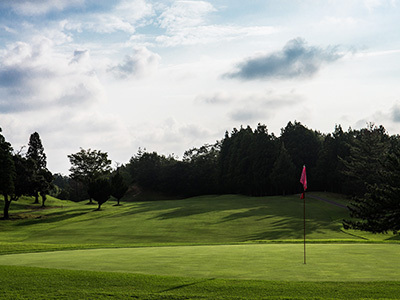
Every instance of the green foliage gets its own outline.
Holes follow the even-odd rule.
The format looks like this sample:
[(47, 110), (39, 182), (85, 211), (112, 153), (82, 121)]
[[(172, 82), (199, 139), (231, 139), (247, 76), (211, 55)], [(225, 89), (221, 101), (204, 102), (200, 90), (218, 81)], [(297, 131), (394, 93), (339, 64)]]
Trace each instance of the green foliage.
[[(387, 138), (382, 144), (383, 138), (379, 139), (375, 138), (376, 143), (368, 147), (374, 149), (369, 152), (376, 152), (375, 156), (371, 156), (371, 167), (376, 168), (372, 170), (366, 170), (361, 158), (357, 164), (359, 171), (363, 170), (367, 172), (369, 171), (368, 176), (363, 176), (368, 181), (364, 182), (366, 191), (362, 196), (355, 197), (349, 208), (353, 219), (344, 221), (345, 227), (363, 230), (378, 233), (392, 231), (396, 233), (400, 231), (400, 202), (399, 198), (400, 186), (400, 141), (398, 137), (391, 140), (391, 146), (389, 147)], [(378, 151), (382, 151), (382, 155), (377, 155)], [(373, 175), (378, 177), (374, 179)]]
[(108, 154), (99, 150), (92, 150), (90, 149), (86, 150), (81, 148), (79, 152), (72, 154), (68, 155), (71, 165), (70, 171), (71, 173), (70, 177), (75, 180), (88, 184), (96, 179), (100, 177), (108, 174), (111, 170), (111, 160), (108, 159)]
[(92, 197), (98, 204), (98, 210), (100, 210), (101, 209), (101, 205), (105, 203), (110, 197), (111, 195), (111, 186), (109, 180), (106, 178), (98, 178), (93, 181), (89, 183), (89, 193)]
[(270, 175), (271, 181), (275, 188), (276, 194), (283, 194), (281, 195), (291, 194), (296, 191), (297, 177), (298, 172), (297, 172), (289, 154), (286, 149), (283, 143), (282, 144), (281, 149), (278, 157), (275, 162), (272, 170)]
[(8, 198), (15, 192), (15, 187), (14, 183), (16, 176), (15, 166), (12, 157), (12, 149), (11, 144), (6, 141), (4, 137), (1, 133), (1, 127), (0, 129), (0, 192), (4, 198), (4, 203), (3, 218), (8, 220), (9, 216), (9, 212), (8, 214), (9, 209), (12, 199)]
[[(101, 177), (110, 175), (111, 169), (111, 160), (108, 159), (108, 154), (99, 150), (91, 150), (90, 148), (87, 150), (81, 148), (79, 152), (72, 154), (68, 155), (71, 164), (70, 173), (71, 171), (70, 177), (75, 181), (82, 183), (85, 187), (91, 201), (95, 196), (90, 192), (94, 190), (89, 187), (95, 180)], [(79, 199), (82, 195), (78, 195)]]
[(120, 200), (126, 193), (128, 189), (128, 185), (125, 183), (123, 178), (118, 169), (115, 174), (112, 176), (111, 181), (111, 191), (110, 189), (111, 196), (115, 197), (117, 199), (118, 203), (118, 205), (120, 204)]

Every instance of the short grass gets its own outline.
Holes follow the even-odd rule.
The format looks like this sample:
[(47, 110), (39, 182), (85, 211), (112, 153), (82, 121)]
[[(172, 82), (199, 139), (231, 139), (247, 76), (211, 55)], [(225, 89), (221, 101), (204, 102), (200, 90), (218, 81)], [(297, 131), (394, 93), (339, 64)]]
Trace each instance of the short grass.
[[(349, 216), (347, 209), (307, 197), (307, 264), (303, 265), (303, 203), (298, 196), (256, 198), (235, 195), (207, 196), (178, 200), (132, 202), (117, 206), (108, 201), (100, 212), (94, 211), (96, 206), (50, 198), (46, 203), (47, 209), (42, 209), (27, 197), (11, 204), (11, 220), (0, 222), (0, 299), (129, 299), (366, 299), (400, 299), (400, 274), (396, 267), (400, 265), (398, 256), (399, 236), (388, 234), (376, 235), (343, 229), (341, 221)], [(335, 194), (315, 194), (346, 206), (348, 200)]]
[[(50, 199), (47, 203), (48, 209), (35, 208), (26, 200), (12, 203), (14, 220), (0, 222), (0, 242), (39, 243), (47, 244), (118, 245), (202, 244), (227, 244), (249, 242), (301, 240), (303, 236), (303, 205), (298, 196), (278, 197), (263, 197), (259, 198), (231, 195), (208, 196), (179, 200), (125, 203), (121, 206), (113, 206), (114, 202), (107, 202), (101, 211), (93, 211), (97, 206)], [(397, 236), (365, 234), (353, 231), (343, 231), (342, 226), (342, 219), (348, 217), (348, 210), (308, 197), (306, 214), (307, 222), (307, 239), (312, 240), (386, 240), (397, 239)], [(333, 198), (338, 202), (346, 203), (346, 199), (332, 195), (324, 195)]]
[(123, 273), (65, 270), (48, 269), (40, 268), (0, 266), (0, 299), (7, 299), (141, 299), (400, 299), (400, 282), (310, 282), (286, 281), (242, 280), (146, 275)]
[(0, 265), (12, 265), (81, 270), (124, 272), (170, 276), (184, 276), (206, 278), (245, 279), (284, 281), (386, 281), (400, 280), (400, 258), (399, 254), (400, 244), (338, 244), (312, 244), (307, 246), (307, 264), (303, 264), (303, 246), (299, 244), (265, 244), (202, 246), (184, 246), (79, 250), (5, 255), (0, 256)]

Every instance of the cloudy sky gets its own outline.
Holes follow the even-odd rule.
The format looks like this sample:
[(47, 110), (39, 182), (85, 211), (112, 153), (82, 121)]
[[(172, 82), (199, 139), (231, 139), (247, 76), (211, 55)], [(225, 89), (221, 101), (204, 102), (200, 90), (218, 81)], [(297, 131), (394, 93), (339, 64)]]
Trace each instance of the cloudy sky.
[(400, 0), (298, 0), (256, 0), (252, 1), (226, 0), (199, 1), (93, 0), (1, 0), (0, 5), (0, 125), (6, 138), (16, 150), (27, 144), (31, 133), (36, 131), (40, 134), (47, 156), (49, 170), (67, 175), (70, 166), (67, 155), (79, 151), (80, 147), (106, 151), (114, 162), (125, 163), (141, 148), (182, 157), (183, 151), (222, 139), (225, 131), (242, 125), (254, 127), (259, 123), (266, 124), (269, 130), (278, 136), (287, 122), (296, 120), (311, 128), (326, 133), (332, 132), (336, 124), (341, 124), (344, 129), (365, 127), (367, 122), (382, 124), (392, 134), (400, 134)]

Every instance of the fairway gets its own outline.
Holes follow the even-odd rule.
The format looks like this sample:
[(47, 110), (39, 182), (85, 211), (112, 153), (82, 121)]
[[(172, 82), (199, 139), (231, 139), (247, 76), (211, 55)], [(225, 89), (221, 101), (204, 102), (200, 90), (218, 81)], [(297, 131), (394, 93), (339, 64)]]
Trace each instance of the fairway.
[(281, 281), (392, 281), (400, 279), (400, 262), (399, 249), (400, 245), (394, 244), (311, 244), (307, 246), (308, 254), (308, 263), (303, 265), (303, 246), (299, 244), (262, 244), (254, 245), (187, 246), (102, 249), (64, 251), (40, 253), (6, 255), (0, 256), (0, 265), (12, 265), (81, 270), (127, 272), (155, 275), (182, 276), (212, 278), (241, 279), (251, 279)]

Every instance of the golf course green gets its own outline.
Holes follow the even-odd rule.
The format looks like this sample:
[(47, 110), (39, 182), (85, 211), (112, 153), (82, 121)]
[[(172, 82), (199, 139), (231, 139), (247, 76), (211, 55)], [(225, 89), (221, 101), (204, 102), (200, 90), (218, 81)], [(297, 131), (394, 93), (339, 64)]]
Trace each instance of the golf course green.
[(50, 198), (47, 203), (48, 208), (42, 209), (32, 206), (32, 199), (24, 198), (12, 204), (11, 220), (0, 221), (0, 270), (3, 275), (0, 281), (0, 297), (6, 299), (20, 299), (43, 298), (50, 299), (69, 298), (104, 299), (108, 298), (171, 299), (316, 299), (320, 298), (343, 299), (383, 298), (392, 299), (400, 298), (400, 262), (398, 236), (390, 234), (375, 234), (344, 230), (341, 223), (343, 218), (348, 218), (347, 199), (339, 195), (322, 193), (312, 193), (307, 197), (306, 216), (307, 244), (306, 248), (307, 264), (303, 263), (303, 204), (297, 195), (282, 197), (249, 197), (233, 195), (207, 196), (186, 199), (144, 202), (126, 202), (121, 206), (114, 206), (112, 201), (104, 204), (102, 211), (94, 211), (96, 206)]

